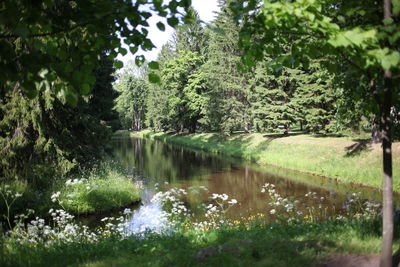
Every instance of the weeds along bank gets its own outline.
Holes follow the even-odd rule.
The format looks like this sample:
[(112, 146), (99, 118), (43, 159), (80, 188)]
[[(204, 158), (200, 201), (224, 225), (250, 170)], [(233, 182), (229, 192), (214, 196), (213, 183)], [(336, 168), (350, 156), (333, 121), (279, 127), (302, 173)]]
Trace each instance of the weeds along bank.
[(52, 183), (40, 189), (26, 182), (18, 181), (4, 182), (1, 187), (3, 189), (0, 198), (0, 212), (2, 216), (8, 212), (12, 215), (25, 212), (27, 209), (31, 210), (35, 210), (36, 215), (45, 215), (50, 208), (62, 209), (75, 215), (95, 214), (111, 210), (119, 209), (140, 201), (140, 193), (141, 189), (126, 173), (123, 167), (116, 162), (111, 160), (106, 160), (93, 165), (88, 169), (82, 169), (76, 173), (63, 178), (51, 179), (47, 179)]
[[(258, 133), (248, 134), (235, 134), (225, 138), (213, 133), (207, 133), (183, 135), (177, 135), (161, 133), (156, 133), (149, 131), (143, 131), (129, 134), (129, 136), (154, 139), (173, 144), (206, 151), (213, 153), (219, 153), (254, 161), (260, 164), (269, 164), (328, 177), (344, 182), (360, 184), (381, 188), (382, 180), (382, 152), (379, 144), (371, 144), (366, 140), (355, 140), (344, 137), (324, 137), (301, 134), (294, 134), (290, 136), (283, 136), (276, 134), (262, 134)], [(400, 143), (396, 141), (393, 145), (393, 155), (394, 177), (400, 177)], [(400, 193), (400, 179), (394, 179), (394, 190)], [(128, 136), (128, 133), (120, 133), (121, 136)]]
[[(0, 266), (43, 266), (64, 265), (95, 266), (234, 266), (247, 266), (251, 264), (258, 266), (309, 266), (323, 261), (332, 254), (343, 253), (371, 254), (378, 253), (380, 248), (380, 205), (359, 199), (356, 193), (352, 196), (343, 215), (327, 217), (324, 210), (311, 209), (306, 212), (298, 212), (298, 202), (280, 195), (273, 184), (265, 184), (260, 190), (266, 197), (265, 212), (236, 220), (230, 220), (224, 215), (239, 202), (225, 194), (209, 194), (207, 187), (194, 187), (185, 189), (173, 188), (156, 194), (151, 201), (160, 205), (163, 211), (155, 219), (164, 222), (163, 227), (155, 229), (143, 229), (137, 232), (129, 232), (129, 222), (132, 210), (125, 209), (119, 217), (105, 217), (100, 221), (104, 224), (94, 229), (76, 222), (73, 216), (61, 208), (49, 209), (50, 221), (35, 217), (24, 223), (24, 215), (18, 216), (16, 226), (2, 236)], [(185, 205), (184, 200), (188, 195), (201, 193), (208, 193), (208, 203), (197, 208), (202, 210), (204, 216), (195, 220), (191, 209)], [(320, 198), (317, 193), (309, 192), (304, 197)], [(395, 245), (398, 245), (398, 229), (396, 229)], [(59, 201), (58, 197), (52, 197)]]

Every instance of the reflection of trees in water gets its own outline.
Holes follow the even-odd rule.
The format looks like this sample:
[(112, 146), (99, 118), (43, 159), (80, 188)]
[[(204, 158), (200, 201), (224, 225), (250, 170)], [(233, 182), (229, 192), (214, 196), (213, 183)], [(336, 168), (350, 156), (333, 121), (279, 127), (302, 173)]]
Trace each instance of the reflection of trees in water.
[(196, 177), (199, 179), (200, 177), (222, 169), (230, 169), (230, 163), (217, 158), (208, 156), (204, 153), (195, 152), (176, 147), (156, 141), (149, 141), (144, 139), (132, 138), (131, 139), (119, 140), (116, 142), (114, 155), (126, 166), (134, 167), (143, 176), (148, 177), (154, 182), (176, 182), (183, 179), (190, 180)]

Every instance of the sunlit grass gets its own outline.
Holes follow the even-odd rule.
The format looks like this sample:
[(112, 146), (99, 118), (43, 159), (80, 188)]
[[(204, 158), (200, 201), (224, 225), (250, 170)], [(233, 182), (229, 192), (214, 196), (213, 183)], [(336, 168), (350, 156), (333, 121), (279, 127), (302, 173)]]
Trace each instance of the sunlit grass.
[(99, 170), (93, 170), (87, 174), (83, 174), (81, 179), (76, 178), (67, 180), (65, 184), (61, 189), (58, 201), (66, 211), (76, 214), (101, 212), (123, 207), (138, 201), (140, 200), (140, 188), (135, 184), (133, 180), (127, 177), (122, 171), (108, 163), (101, 166)]

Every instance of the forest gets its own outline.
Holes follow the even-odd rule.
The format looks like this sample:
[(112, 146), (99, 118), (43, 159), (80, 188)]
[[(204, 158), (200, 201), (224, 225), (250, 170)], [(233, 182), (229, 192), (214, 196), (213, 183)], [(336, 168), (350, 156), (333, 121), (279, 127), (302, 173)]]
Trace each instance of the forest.
[[(394, 266), (399, 263), (399, 233), (398, 224), (400, 140), (400, 1), (312, 0), (216, 0), (219, 8), (212, 22), (204, 22), (189, 0), (42, 1), (6, 0), (0, 3), (0, 230), (0, 264), (6, 266), (76, 265), (195, 266), (337, 266), (341, 261), (358, 266)], [(158, 31), (165, 31), (167, 26), (174, 28), (173, 36), (161, 47), (156, 60), (147, 60), (144, 54), (157, 46), (149, 39), (150, 21), (155, 17)], [(132, 54), (134, 59), (124, 63), (119, 57)]]

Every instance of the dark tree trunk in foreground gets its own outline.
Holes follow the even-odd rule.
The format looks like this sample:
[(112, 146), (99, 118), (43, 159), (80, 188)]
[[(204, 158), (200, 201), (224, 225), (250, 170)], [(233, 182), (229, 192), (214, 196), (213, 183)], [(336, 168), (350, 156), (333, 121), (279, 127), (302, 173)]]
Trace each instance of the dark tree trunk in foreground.
[[(384, 75), (384, 92), (383, 101), (381, 109), (382, 148), (383, 150), (383, 220), (382, 247), (380, 263), (380, 267), (391, 267), (392, 263), (393, 224), (393, 196), (392, 155), (391, 124), (390, 112), (392, 104), (392, 74), (390, 70), (385, 70)], [(384, 0), (384, 18), (387, 19), (392, 17), (391, 4), (391, 0)]]
[(382, 142), (382, 140), (380, 128), (379, 124), (380, 125), (378, 116), (376, 116), (372, 119), (371, 123), (372, 127), (371, 128), (371, 140), (373, 144), (383, 143)]
[[(384, 96), (382, 108), (381, 124), (382, 126), (382, 138), (383, 160), (383, 221), (382, 246), (380, 266), (383, 267), (392, 267), (392, 253), (393, 231), (393, 199), (392, 154), (391, 126), (390, 109), (391, 111), (392, 86), (391, 82), (392, 78), (392, 73), (389, 71), (385, 71), (384, 76)], [(385, 0), (385, 2), (389, 1), (390, 4), (390, 0)]]

